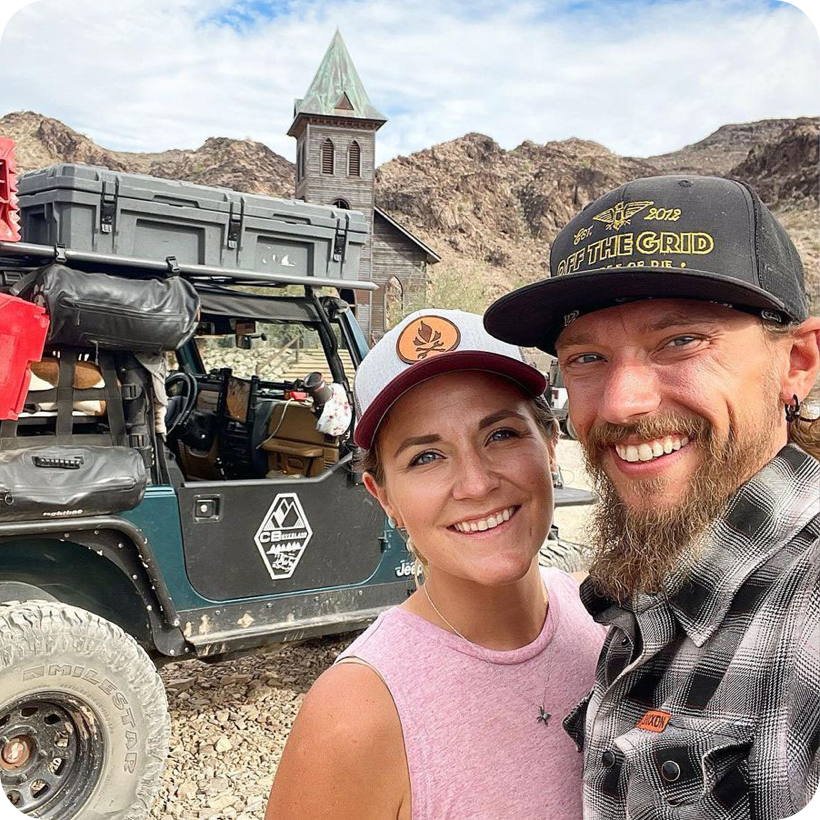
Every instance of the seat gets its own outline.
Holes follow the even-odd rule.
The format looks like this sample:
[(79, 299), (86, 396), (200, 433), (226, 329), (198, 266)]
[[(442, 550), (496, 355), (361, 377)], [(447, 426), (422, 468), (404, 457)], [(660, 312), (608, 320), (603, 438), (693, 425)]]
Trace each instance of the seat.
[(309, 404), (283, 400), (273, 402), (268, 424), (269, 434), (261, 444), (261, 448), (269, 454), (269, 467), (268, 478), (283, 475), (314, 477), (321, 474), (325, 469), (339, 460), (339, 443), (337, 438), (322, 434), (316, 428), (316, 419)]
[[(38, 393), (56, 388), (59, 380), (59, 361), (53, 357), (45, 356), (42, 360), (31, 364), (31, 377), (26, 404), (30, 415), (56, 412), (57, 404), (53, 401), (38, 401)], [(75, 364), (73, 386), (77, 390), (101, 389), (106, 385), (99, 367), (92, 362), (79, 360)], [(98, 417), (105, 416), (105, 401), (101, 399), (83, 400), (73, 402), (73, 409), (77, 414)]]

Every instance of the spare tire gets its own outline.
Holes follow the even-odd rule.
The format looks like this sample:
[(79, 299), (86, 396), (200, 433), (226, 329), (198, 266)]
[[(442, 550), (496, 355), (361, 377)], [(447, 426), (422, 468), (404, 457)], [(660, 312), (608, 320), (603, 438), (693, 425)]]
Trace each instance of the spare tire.
[(161, 679), (146, 652), (119, 627), (87, 611), (61, 603), (38, 600), (0, 604), (0, 781), (7, 797), (22, 813), (47, 820), (142, 820), (148, 816), (167, 758), (170, 727), (167, 702)]

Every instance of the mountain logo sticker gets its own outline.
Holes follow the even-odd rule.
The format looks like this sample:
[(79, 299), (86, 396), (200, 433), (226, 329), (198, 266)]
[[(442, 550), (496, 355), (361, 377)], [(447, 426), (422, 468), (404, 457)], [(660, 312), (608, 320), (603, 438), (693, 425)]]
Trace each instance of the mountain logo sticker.
[(297, 495), (293, 493), (280, 493), (275, 497), (256, 534), (254, 540), (272, 580), (289, 578), (293, 575), (312, 536), (312, 530)]

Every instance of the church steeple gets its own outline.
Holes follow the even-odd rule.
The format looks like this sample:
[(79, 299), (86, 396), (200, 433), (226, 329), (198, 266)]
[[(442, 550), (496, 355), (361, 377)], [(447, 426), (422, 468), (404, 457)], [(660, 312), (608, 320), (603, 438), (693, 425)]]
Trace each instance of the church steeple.
[(295, 100), (294, 109), (294, 120), (288, 132), (289, 136), (297, 136), (303, 119), (311, 115), (323, 117), (340, 117), (370, 121), (378, 128), (386, 121), (386, 117), (372, 105), (343, 40), (341, 32), (337, 29), (312, 82), (304, 98)]
[[(371, 103), (342, 38), (341, 33), (337, 30), (304, 98), (295, 100), (293, 122), (287, 134), (297, 139), (295, 197), (308, 202), (362, 211), (371, 230), (361, 253), (359, 273), (361, 279), (372, 279), (372, 234), (374, 215), (375, 133), (387, 120)], [(367, 334), (370, 324), (371, 302), (369, 292), (357, 291), (359, 323)]]

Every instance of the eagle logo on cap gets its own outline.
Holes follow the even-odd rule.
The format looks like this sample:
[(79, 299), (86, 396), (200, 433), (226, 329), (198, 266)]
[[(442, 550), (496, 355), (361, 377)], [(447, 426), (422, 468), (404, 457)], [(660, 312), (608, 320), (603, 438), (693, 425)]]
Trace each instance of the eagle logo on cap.
[(447, 352), (456, 348), (460, 342), (460, 332), (457, 326), (443, 317), (432, 315), (427, 315), (410, 322), (402, 331), (397, 341), (397, 353), (404, 362), (411, 364), (425, 359), (432, 355)]
[(630, 219), (638, 213), (653, 204), (653, 201), (642, 201), (624, 202), (622, 201), (600, 213), (594, 216), (593, 219), (599, 221), (607, 223), (607, 230), (611, 229), (617, 231), (621, 229), (624, 225), (630, 224)]

